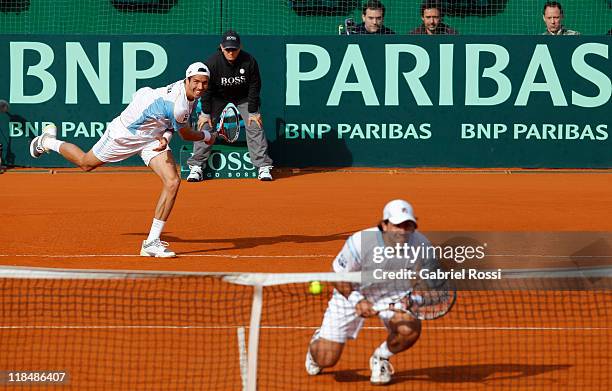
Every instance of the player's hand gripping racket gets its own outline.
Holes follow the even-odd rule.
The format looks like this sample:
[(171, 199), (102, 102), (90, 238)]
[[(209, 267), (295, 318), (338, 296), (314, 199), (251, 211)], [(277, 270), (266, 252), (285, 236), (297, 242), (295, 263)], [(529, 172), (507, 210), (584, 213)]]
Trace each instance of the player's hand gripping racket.
[(378, 312), (388, 310), (399, 312), (409, 313), (417, 319), (426, 320), (431, 320), (439, 318), (443, 316), (449, 312), (455, 303), (457, 294), (454, 285), (446, 279), (443, 283), (439, 283), (436, 287), (427, 287), (428, 284), (422, 281), (417, 282), (413, 290), (402, 295), (391, 298), (375, 305), (374, 310)]
[(244, 126), (244, 122), (236, 106), (232, 103), (228, 103), (223, 110), (216, 128), (216, 132), (228, 143), (233, 143), (238, 140), (240, 132), (240, 128)]

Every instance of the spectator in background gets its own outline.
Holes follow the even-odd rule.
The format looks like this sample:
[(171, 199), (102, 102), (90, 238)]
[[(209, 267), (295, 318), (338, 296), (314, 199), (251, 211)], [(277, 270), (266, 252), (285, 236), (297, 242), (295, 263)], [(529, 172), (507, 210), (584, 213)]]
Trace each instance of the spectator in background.
[(384, 25), (385, 6), (378, 0), (368, 0), (363, 4), (362, 13), (362, 23), (354, 27), (353, 34), (376, 34), (378, 35), (395, 34), (394, 31), (385, 26)]
[[(205, 61), (211, 73), (208, 90), (201, 97), (202, 109), (198, 119), (198, 127), (210, 132), (213, 128), (213, 123), (218, 123), (220, 114), (228, 102), (234, 103), (245, 121), (246, 140), (251, 162), (258, 170), (258, 180), (263, 181), (273, 181), (271, 171), (273, 162), (268, 153), (268, 145), (263, 126), (263, 121), (260, 112), (260, 103), (261, 77), (257, 61), (253, 56), (242, 49), (240, 36), (234, 30), (229, 30), (222, 35), (219, 49)], [(190, 169), (190, 173), (187, 178), (187, 182), (198, 182), (204, 179), (203, 170), (212, 152), (212, 144), (196, 141), (194, 145), (193, 155), (187, 162)]]
[(612, 27), (607, 33), (607, 35), (612, 35)]
[(580, 33), (576, 31), (567, 29), (563, 26), (563, 20), (564, 16), (563, 9), (560, 3), (556, 1), (547, 1), (543, 8), (543, 19), (546, 25), (546, 32), (542, 33), (542, 35), (580, 35)]
[(428, 0), (423, 2), (420, 8), (421, 12), (422, 25), (409, 32), (410, 35), (457, 35), (458, 32), (442, 22), (443, 15), (441, 9), (440, 2)]

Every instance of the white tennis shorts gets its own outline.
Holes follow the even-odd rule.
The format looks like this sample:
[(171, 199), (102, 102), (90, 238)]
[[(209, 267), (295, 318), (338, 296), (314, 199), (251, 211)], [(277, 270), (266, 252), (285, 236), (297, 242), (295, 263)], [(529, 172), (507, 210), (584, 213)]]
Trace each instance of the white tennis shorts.
[(148, 167), (150, 162), (155, 156), (170, 150), (169, 145), (164, 151), (152, 151), (159, 146), (159, 141), (152, 136), (146, 136), (139, 134), (132, 134), (126, 129), (118, 118), (115, 118), (108, 126), (104, 134), (92, 148), (93, 153), (100, 161), (108, 163), (122, 161), (138, 153)]
[[(320, 329), (319, 337), (328, 340), (339, 343), (344, 343), (349, 339), (356, 339), (360, 330), (363, 326), (365, 319), (357, 315), (355, 311), (355, 307), (340, 293), (335, 290), (328, 304)], [(381, 311), (378, 316), (390, 332), (389, 320), (393, 317), (394, 313), (390, 311)]]

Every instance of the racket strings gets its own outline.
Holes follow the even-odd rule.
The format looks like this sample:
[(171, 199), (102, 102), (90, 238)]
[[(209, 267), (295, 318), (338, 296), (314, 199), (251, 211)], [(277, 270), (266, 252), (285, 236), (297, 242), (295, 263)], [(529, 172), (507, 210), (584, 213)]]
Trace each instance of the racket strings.
[(241, 125), (241, 121), (239, 113), (234, 110), (225, 110), (222, 116), (218, 131), (222, 138), (229, 142), (234, 142), (238, 137), (240, 130)]

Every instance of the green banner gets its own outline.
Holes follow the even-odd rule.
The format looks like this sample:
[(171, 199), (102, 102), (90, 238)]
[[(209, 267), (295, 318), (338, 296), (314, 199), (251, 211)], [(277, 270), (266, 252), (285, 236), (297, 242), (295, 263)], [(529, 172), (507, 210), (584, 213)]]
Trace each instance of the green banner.
[[(257, 178), (257, 171), (251, 162), (249, 154), (246, 145), (217, 145), (213, 146), (211, 154), (206, 165), (203, 169), (204, 179), (230, 179)], [(193, 145), (184, 145), (180, 150), (179, 157), (181, 178), (186, 179), (190, 171), (187, 161), (191, 156), (193, 152)]]
[[(277, 166), (358, 166), (393, 167), (442, 166), (455, 167), (612, 167), (612, 144), (610, 137), (612, 70), (609, 52), (611, 37), (481, 36), (426, 37), (418, 36), (265, 37), (244, 36), (244, 48), (258, 59), (263, 81), (262, 111), (272, 156)], [(181, 78), (188, 64), (208, 57), (218, 45), (218, 37), (185, 35), (145, 36), (64, 36), (4, 35), (0, 45), (0, 98), (9, 102), (8, 111), (0, 116), (4, 161), (14, 165), (69, 166), (55, 153), (34, 161), (28, 154), (28, 143), (48, 121), (59, 125), (59, 136), (88, 150), (104, 131), (105, 126), (126, 106), (136, 88), (163, 86)], [(178, 152), (186, 143), (174, 136), (172, 148)], [(121, 164), (141, 164), (138, 158), (132, 158)]]

